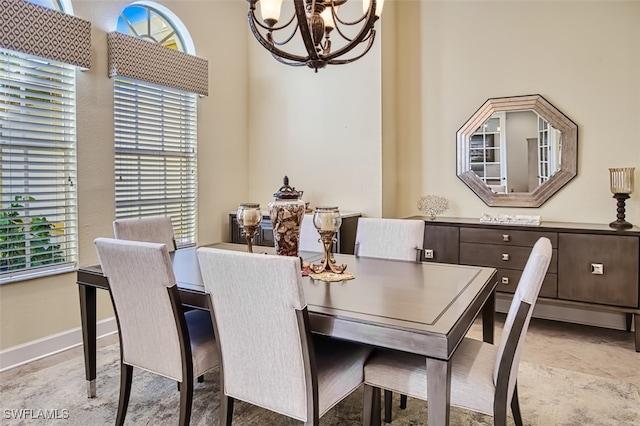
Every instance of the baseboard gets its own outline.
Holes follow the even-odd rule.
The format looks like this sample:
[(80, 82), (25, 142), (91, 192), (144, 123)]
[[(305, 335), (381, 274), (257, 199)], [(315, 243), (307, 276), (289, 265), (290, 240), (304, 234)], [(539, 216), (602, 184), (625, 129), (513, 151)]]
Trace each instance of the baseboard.
[[(82, 333), (81, 328), (75, 328), (70, 330), (35, 340), (0, 351), (0, 372), (11, 369), (30, 362), (82, 345)], [(113, 317), (97, 322), (97, 334), (98, 338), (117, 332), (117, 326), (115, 317)]]
[[(555, 304), (545, 304), (544, 301), (538, 301), (534, 309), (533, 317), (538, 318), (580, 324), (620, 330), (626, 330), (626, 318), (624, 313), (608, 311), (599, 311), (592, 309), (585, 309), (573, 306), (562, 306)], [(504, 313), (508, 312), (511, 301), (511, 298), (504, 298), (496, 297), (496, 311)]]

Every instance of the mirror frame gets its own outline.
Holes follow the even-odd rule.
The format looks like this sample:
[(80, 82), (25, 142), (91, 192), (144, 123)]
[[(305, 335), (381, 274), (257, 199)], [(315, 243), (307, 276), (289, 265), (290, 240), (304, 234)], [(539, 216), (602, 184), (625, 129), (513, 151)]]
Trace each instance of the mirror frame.
[[(578, 131), (576, 124), (539, 94), (532, 95), (495, 98), (489, 98), (469, 119), (456, 133), (457, 141), (457, 176), (480, 198), (490, 207), (525, 207), (534, 208), (539, 207), (577, 175), (577, 153)], [(470, 167), (469, 157), (471, 136), (495, 112), (519, 111), (517, 110), (533, 110), (554, 127), (562, 132), (561, 163), (560, 170), (556, 171), (547, 181), (540, 185), (533, 192), (505, 193), (496, 193), (491, 190)]]

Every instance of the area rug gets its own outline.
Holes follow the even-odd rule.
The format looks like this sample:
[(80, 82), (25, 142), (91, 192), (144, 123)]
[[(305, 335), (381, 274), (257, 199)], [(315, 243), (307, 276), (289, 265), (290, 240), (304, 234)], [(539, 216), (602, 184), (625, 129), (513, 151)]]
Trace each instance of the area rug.
[[(83, 356), (78, 356), (53, 366), (19, 376), (0, 385), (1, 425), (114, 425), (117, 407), (119, 380), (119, 351), (117, 343), (98, 350), (97, 398), (87, 399), (85, 391)], [(640, 396), (638, 388), (633, 384), (560, 369), (522, 362), (518, 378), (522, 416), (526, 425), (552, 426), (557, 425), (618, 425), (623, 426), (640, 425)], [(175, 425), (178, 421), (179, 393), (175, 382), (138, 369), (134, 369), (132, 392), (126, 420), (127, 425)], [(195, 383), (192, 425), (218, 425), (218, 374), (213, 373), (205, 376), (205, 383)], [(321, 418), (321, 425), (334, 426), (362, 425), (362, 410), (363, 390), (361, 388)], [(301, 423), (248, 404), (237, 402), (234, 411), (234, 424), (256, 426), (279, 425), (297, 425)], [(423, 401), (409, 399), (407, 410), (399, 410), (398, 395), (394, 395), (393, 426), (426, 425), (427, 406)], [(493, 425), (492, 418), (455, 408), (451, 410), (450, 425)]]

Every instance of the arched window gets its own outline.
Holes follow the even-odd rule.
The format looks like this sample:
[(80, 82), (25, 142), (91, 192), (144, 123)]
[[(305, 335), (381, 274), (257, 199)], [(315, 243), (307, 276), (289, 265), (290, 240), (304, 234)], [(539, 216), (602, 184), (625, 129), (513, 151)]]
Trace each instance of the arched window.
[[(77, 259), (76, 146), (76, 65), (90, 67), (90, 23), (68, 15), (71, 11), (69, 0), (40, 0), (22, 4), (6, 13), (29, 14), (29, 27), (25, 28), (20, 20), (8, 19), (0, 23), (0, 34), (21, 31), (23, 39), (2, 39), (0, 57), (0, 283), (73, 270)], [(86, 49), (86, 56), (80, 58), (78, 51)], [(41, 27), (39, 22), (49, 22)], [(80, 45), (77, 51), (69, 52)]]
[[(178, 246), (194, 245), (196, 234), (196, 198), (197, 194), (196, 157), (196, 136), (197, 95), (191, 92), (136, 79), (114, 76), (116, 219), (167, 215), (171, 217)], [(117, 31), (157, 44), (170, 49), (192, 53), (193, 45), (184, 27), (175, 15), (162, 6), (147, 2), (139, 2), (126, 7), (118, 19)]]

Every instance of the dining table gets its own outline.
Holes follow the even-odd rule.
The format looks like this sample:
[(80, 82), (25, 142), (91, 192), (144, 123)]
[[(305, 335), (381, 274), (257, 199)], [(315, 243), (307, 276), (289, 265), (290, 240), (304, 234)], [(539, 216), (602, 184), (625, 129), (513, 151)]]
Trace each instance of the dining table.
[[(335, 253), (334, 257), (337, 264), (345, 264), (353, 279), (329, 282), (303, 275), (302, 281), (312, 332), (382, 348), (392, 349), (422, 355), (426, 359), (428, 408), (427, 419), (429, 425), (448, 425), (451, 388), (451, 362), (456, 349), (475, 320), (481, 315), (483, 341), (493, 343), (494, 333), (495, 292), (497, 281), (495, 268), (438, 263), (406, 261), (362, 257)], [(96, 397), (96, 290), (109, 290), (109, 284), (99, 265), (78, 268), (77, 273), (88, 397)], [(185, 308), (207, 309), (209, 296), (205, 291), (196, 254), (197, 247), (177, 249), (171, 254), (174, 271), (182, 303)], [(229, 243), (215, 243), (207, 247), (246, 251), (246, 245)], [(324, 255), (314, 252), (300, 252), (304, 262), (319, 262)], [(274, 254), (273, 247), (259, 247), (260, 253)]]

